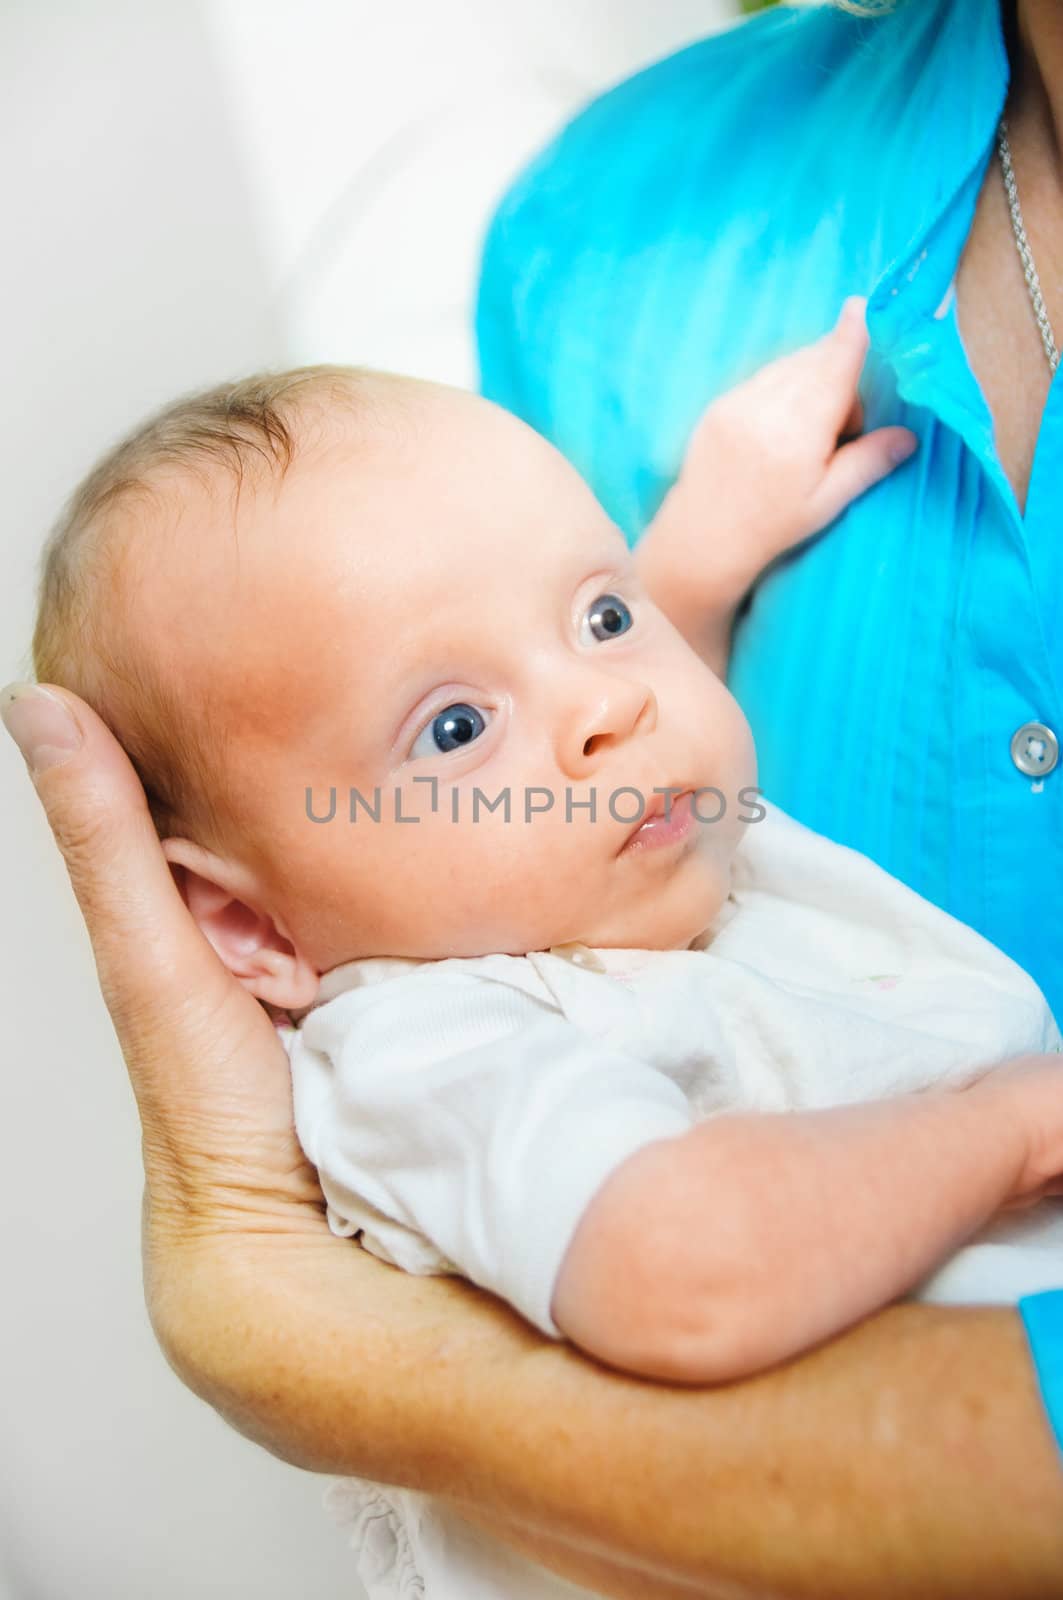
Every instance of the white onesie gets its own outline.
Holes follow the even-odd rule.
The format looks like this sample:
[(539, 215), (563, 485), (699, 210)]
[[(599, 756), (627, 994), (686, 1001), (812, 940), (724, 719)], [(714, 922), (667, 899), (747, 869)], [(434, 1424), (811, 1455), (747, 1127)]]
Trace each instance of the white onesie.
[[(674, 951), (556, 949), (551, 952), (423, 962), (384, 958), (354, 961), (323, 975), (314, 1008), (282, 1036), (290, 1054), (297, 1132), (323, 1188), (331, 1227), (409, 1272), (457, 1272), (502, 1296), (547, 1335), (559, 1337), (549, 1311), (554, 1281), (581, 1214), (609, 1174), (634, 1151), (722, 1110), (824, 1107), (912, 1091), (946, 1080), (963, 1083), (1009, 1055), (1063, 1049), (1057, 1027), (1034, 980), (994, 946), (857, 853), (828, 841), (764, 801), (765, 819), (749, 823), (734, 859), (731, 899), (693, 949)], [(584, 1593), (503, 1548), (424, 1495), (345, 1479), (332, 1493), (354, 1525), (361, 1575), (373, 1600), (422, 1595), (428, 1600), (522, 1600)], [(1006, 1301), (1063, 1284), (1063, 1205), (1054, 1202), (997, 1222), (923, 1284), (919, 1297), (941, 1301)]]

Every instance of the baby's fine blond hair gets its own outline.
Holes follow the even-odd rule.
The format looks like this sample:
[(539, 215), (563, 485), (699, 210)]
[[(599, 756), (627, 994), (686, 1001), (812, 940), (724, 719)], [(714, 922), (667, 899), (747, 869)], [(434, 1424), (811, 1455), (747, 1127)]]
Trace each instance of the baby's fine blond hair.
[(116, 598), (151, 565), (150, 540), (142, 536), (175, 493), (175, 480), (195, 479), (208, 488), (227, 478), (237, 500), (248, 476), (280, 482), (297, 456), (310, 403), (341, 404), (375, 423), (415, 382), (382, 371), (334, 365), (318, 365), (258, 374), (182, 397), (151, 416), (104, 456), (71, 495), (42, 552), (32, 656), (36, 681), (66, 687), (91, 704), (120, 740), (141, 779), (159, 837), (184, 832), (209, 845), (222, 840), (237, 819), (216, 779), (223, 736), (203, 707), (189, 707), (180, 684), (170, 681), (149, 652), (131, 653), (114, 623)]

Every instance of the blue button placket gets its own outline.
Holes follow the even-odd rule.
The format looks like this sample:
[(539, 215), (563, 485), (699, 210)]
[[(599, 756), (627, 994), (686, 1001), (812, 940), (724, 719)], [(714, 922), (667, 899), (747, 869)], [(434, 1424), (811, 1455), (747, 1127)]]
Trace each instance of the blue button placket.
[[(954, 796), (947, 835), (954, 841), (957, 870), (980, 863), (979, 891), (967, 905), (971, 920), (996, 929), (999, 942), (1012, 943), (1006, 928), (1024, 914), (1021, 864), (1032, 851), (1041, 876), (1058, 883), (1063, 876), (1063, 766), (1041, 776), (1022, 771), (1012, 758), (1012, 738), (1027, 724), (1044, 723), (1063, 740), (1063, 655), (1060, 625), (1063, 591), (1063, 504), (1058, 467), (1063, 458), (1063, 373), (1053, 381), (1039, 434), (1024, 519), (996, 452), (991, 414), (963, 350), (955, 306), (954, 277), (989, 163), (995, 159), (996, 129), (1008, 82), (1002, 40), (999, 91), (985, 98), (985, 118), (964, 176), (902, 258), (892, 264), (871, 293), (868, 315), (874, 358), (890, 368), (900, 400), (954, 431), (977, 465), (979, 506), (972, 534), (960, 619), (964, 632), (963, 651), (973, 663), (956, 683), (951, 715), (959, 737), (968, 741), (959, 766), (971, 788)], [(1059, 941), (1047, 939), (1031, 969), (1045, 987), (1059, 991)], [(919, 429), (918, 411), (905, 418)]]
[(900, 398), (909, 405), (926, 408), (963, 440), (986, 478), (984, 516), (1010, 543), (1021, 565), (1023, 593), (1011, 597), (1026, 615), (1023, 624), (1028, 659), (1038, 667), (1029, 692), (1044, 697), (1047, 678), (1049, 703), (1028, 704), (1019, 720), (1041, 720), (1063, 729), (1060, 688), (1063, 678), (1059, 627), (1063, 589), (1063, 494), (1058, 479), (1058, 464), (1063, 458), (1063, 369), (1057, 372), (1049, 394), (1039, 434), (1024, 519), (996, 451), (991, 413), (963, 352), (956, 313), (953, 278), (989, 162), (995, 159), (995, 128), (1003, 102), (1003, 84), (986, 148), (908, 257), (891, 265), (870, 296), (868, 319), (875, 356), (892, 368)]
[(1024, 524), (1025, 545), (1032, 570), (1035, 592), (1038, 597), (1041, 629), (1053, 676), (1055, 721), (1051, 715), (1041, 719), (1049, 722), (1059, 738), (1063, 741), (1063, 636), (1063, 483), (1060, 476), (1063, 459), (1063, 369), (1061, 365), (1054, 376), (1047, 398), (1038, 437), (1027, 496)]

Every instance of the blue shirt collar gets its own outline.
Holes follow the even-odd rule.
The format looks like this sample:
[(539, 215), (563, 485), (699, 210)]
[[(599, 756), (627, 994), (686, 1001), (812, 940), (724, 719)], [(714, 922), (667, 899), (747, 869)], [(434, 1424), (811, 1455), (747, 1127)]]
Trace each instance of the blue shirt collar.
[[(895, 341), (919, 316), (933, 316), (948, 288), (955, 265), (943, 243), (961, 244), (967, 233), (1007, 93), (1010, 71), (999, 0), (964, 0), (963, 4), (929, 7), (907, 26), (920, 29), (926, 37), (909, 39), (910, 53), (924, 52), (940, 59), (940, 70), (920, 73), (906, 109), (904, 133), (909, 135), (908, 181), (915, 221), (908, 241), (885, 270), (872, 292), (870, 310), (876, 314), (883, 336)], [(966, 89), (944, 112), (937, 89), (942, 75), (962, 70)], [(872, 46), (883, 54), (879, 70), (895, 73), (906, 69), (910, 54), (894, 63), (888, 58), (893, 39), (885, 34)], [(906, 1), (918, 12), (918, 0)]]
[(908, 127), (922, 130), (922, 137), (913, 141), (910, 180), (919, 200), (918, 221), (905, 245), (882, 273), (869, 296), (868, 319), (875, 350), (893, 367), (900, 395), (911, 404), (927, 404), (962, 436), (984, 465), (1001, 493), (1015, 502), (994, 451), (992, 420), (984, 399), (965, 364), (957, 359), (958, 335), (951, 301), (954, 277), (989, 162), (994, 157), (997, 126), (1006, 101), (1010, 72), (1000, 0), (969, 0), (926, 12), (920, 23), (926, 35), (915, 47), (950, 58), (950, 71), (962, 59), (966, 94), (943, 116), (933, 101), (938, 74), (928, 71), (918, 79), (917, 94), (923, 101), (909, 106)]

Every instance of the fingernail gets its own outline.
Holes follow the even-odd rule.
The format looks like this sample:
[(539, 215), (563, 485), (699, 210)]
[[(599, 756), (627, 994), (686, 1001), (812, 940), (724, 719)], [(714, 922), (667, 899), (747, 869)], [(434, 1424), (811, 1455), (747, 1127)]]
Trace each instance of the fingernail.
[(63, 764), (83, 744), (81, 731), (73, 716), (60, 698), (38, 685), (23, 683), (12, 683), (0, 690), (0, 718), (22, 753), (32, 777), (36, 777), (49, 768)]
[(893, 444), (890, 448), (889, 454), (892, 462), (899, 465), (911, 457), (917, 448), (918, 440), (913, 436), (905, 441)]

